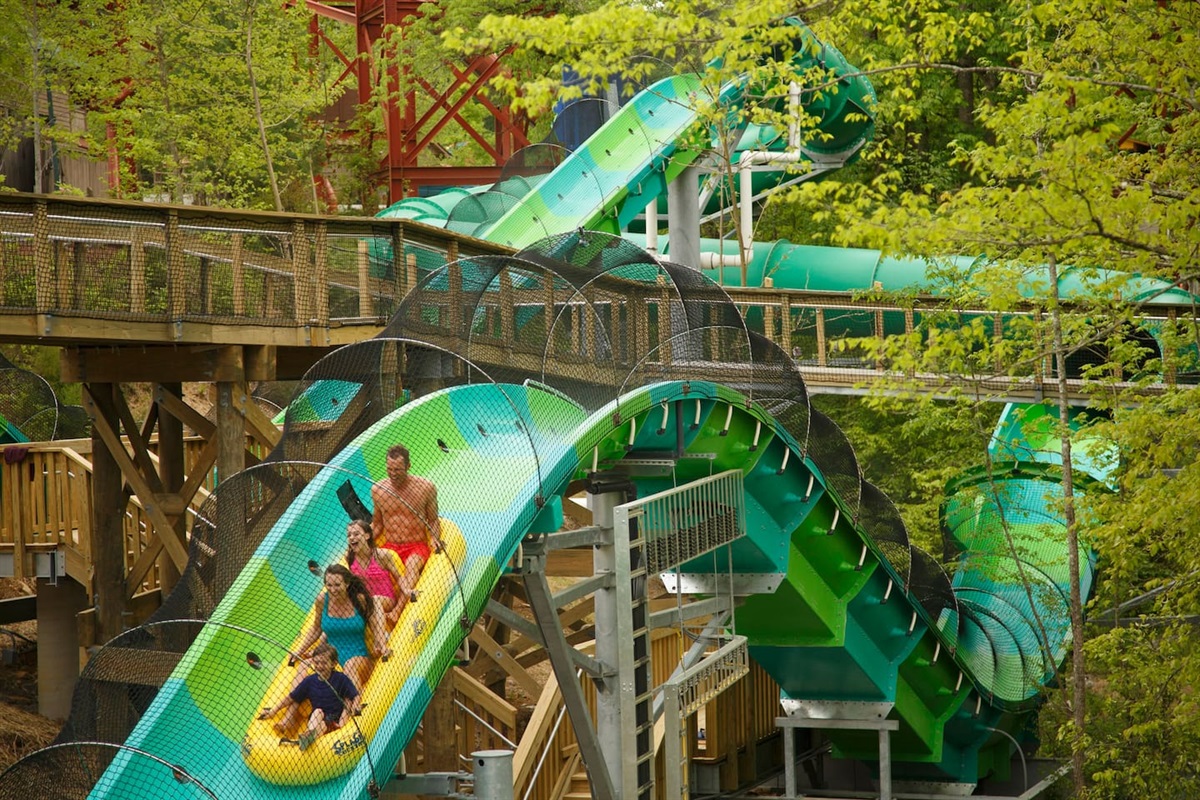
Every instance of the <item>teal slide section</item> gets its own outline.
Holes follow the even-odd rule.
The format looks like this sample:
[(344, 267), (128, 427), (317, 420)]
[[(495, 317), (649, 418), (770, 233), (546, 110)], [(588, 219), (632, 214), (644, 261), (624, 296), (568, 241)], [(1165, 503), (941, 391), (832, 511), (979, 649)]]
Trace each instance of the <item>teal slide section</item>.
[(20, 430), (20, 429), (2, 416), (0, 416), (0, 444), (21, 443), (29, 441)]

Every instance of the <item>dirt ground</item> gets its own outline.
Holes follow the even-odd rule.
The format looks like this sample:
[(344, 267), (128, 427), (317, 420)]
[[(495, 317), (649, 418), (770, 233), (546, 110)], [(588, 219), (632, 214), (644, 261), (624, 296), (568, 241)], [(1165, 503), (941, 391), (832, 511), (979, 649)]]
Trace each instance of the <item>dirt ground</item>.
[[(0, 627), (0, 702), (0, 772), (25, 755), (50, 743), (61, 727), (61, 721), (50, 720), (37, 714), (37, 686), (36, 653), (37, 627), (36, 620)], [(31, 584), (13, 579), (0, 579), (0, 600), (34, 593)]]

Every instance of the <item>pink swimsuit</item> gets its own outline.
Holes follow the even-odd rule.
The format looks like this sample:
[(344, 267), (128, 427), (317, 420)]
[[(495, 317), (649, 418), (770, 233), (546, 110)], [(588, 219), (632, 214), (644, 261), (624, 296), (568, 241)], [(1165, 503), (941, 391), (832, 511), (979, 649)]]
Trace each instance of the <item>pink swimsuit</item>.
[(362, 578), (369, 592), (374, 596), (379, 596), (394, 600), (397, 596), (391, 575), (373, 556), (365, 566), (357, 559), (351, 566), (351, 571)]

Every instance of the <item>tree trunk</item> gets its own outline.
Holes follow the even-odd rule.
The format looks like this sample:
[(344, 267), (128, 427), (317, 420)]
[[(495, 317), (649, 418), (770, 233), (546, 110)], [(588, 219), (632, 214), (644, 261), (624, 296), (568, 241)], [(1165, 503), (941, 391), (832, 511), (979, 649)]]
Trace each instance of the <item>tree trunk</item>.
[(267, 137), (261, 103), (253, 68), (252, 28), (253, 24), (255, 0), (250, 0), (247, 5), (245, 60), (249, 84), (251, 89), (255, 118), (264, 155), (265, 163), (276, 211), (282, 212), (284, 210), (276, 178)]
[(1070, 588), (1069, 607), (1072, 630), (1072, 680), (1071, 693), (1074, 734), (1071, 744), (1074, 797), (1081, 800), (1086, 797), (1083, 744), (1086, 720), (1086, 681), (1082, 603), (1080, 584), (1080, 549), (1073, 491), (1073, 467), (1069, 423), (1069, 407), (1067, 399), (1066, 353), (1064, 343), (1056, 258), (1051, 252), (1047, 259), (1051, 296), (1051, 318), (1054, 353), (1057, 371), (1058, 404), (1061, 432), (1061, 445), (1064, 516), (1066, 522)]

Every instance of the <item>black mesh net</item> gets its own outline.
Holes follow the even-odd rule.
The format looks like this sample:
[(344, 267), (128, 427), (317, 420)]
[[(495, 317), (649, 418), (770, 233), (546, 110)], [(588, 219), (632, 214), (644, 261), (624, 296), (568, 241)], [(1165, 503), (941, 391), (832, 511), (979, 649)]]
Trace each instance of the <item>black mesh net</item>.
[(835, 490), (853, 521), (857, 520), (861, 512), (862, 480), (860, 468), (852, 447), (845, 435), (831, 419), (816, 409), (810, 409), (807, 447), (808, 455), (821, 471), (826, 480)]

